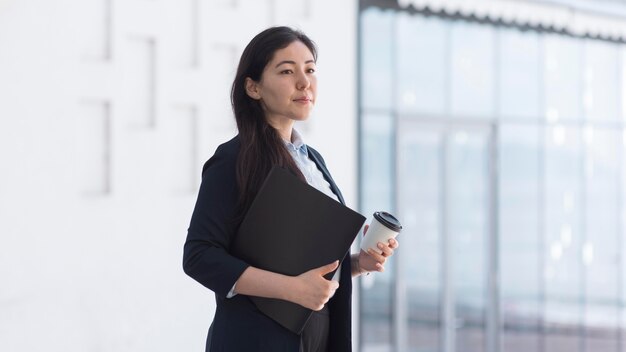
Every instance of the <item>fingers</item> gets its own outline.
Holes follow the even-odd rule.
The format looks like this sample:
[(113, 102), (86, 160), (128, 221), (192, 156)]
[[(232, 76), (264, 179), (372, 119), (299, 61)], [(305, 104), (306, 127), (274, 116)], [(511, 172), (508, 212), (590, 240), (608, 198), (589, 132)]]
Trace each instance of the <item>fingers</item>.
[(311, 310), (321, 310), (335, 293), (340, 286), (338, 282), (334, 280), (328, 280), (322, 276), (337, 269), (341, 261), (337, 260), (329, 264), (310, 270), (298, 276), (302, 278), (303, 288), (293, 302), (297, 303)]
[(379, 264), (384, 264), (386, 260), (386, 258), (381, 254), (370, 248), (367, 253)]
[(389, 245), (384, 245), (384, 244), (379, 242), (378, 244), (378, 248), (382, 251), (382, 256), (387, 257), (391, 257), (389, 256), (393, 255), (393, 249), (391, 249)]
[(333, 271), (338, 268), (339, 262), (338, 260), (337, 260), (332, 263), (325, 265), (319, 268), (321, 274), (324, 275)]
[(321, 292), (324, 292), (313, 301), (317, 302), (308, 308), (317, 311), (321, 310), (334, 294), (339, 287), (339, 283), (331, 280), (332, 281), (328, 281), (328, 286)]
[(367, 271), (373, 271), (384, 272), (384, 265), (387, 259), (394, 254), (394, 250), (399, 247), (399, 243), (395, 239), (391, 239), (385, 244), (380, 241), (377, 245), (378, 250), (369, 248), (366, 252), (362, 253), (363, 255), (367, 254), (367, 259), (362, 259), (360, 262), (363, 269)]
[(363, 233), (364, 237), (365, 236), (369, 228), (369, 225), (365, 225)]
[(383, 264), (379, 263), (376, 264), (377, 271), (382, 273), (383, 271), (384, 273), (384, 268)]

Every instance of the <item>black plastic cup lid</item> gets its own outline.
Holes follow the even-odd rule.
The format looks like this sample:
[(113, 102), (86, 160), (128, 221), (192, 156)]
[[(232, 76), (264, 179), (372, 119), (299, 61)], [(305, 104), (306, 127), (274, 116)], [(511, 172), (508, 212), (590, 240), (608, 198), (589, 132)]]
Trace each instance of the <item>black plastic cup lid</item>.
[(402, 230), (402, 226), (398, 220), (392, 215), (384, 211), (374, 212), (374, 218), (386, 227), (391, 230), (395, 232), (399, 232)]

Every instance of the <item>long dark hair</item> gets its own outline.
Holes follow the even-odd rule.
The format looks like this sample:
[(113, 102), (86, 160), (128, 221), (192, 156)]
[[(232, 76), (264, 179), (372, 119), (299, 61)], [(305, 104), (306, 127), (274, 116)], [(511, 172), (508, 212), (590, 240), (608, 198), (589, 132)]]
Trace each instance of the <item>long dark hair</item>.
[(303, 32), (282, 26), (268, 28), (254, 37), (244, 50), (241, 56), (231, 91), (231, 104), (238, 128), (241, 145), (236, 165), (236, 177), (240, 195), (236, 216), (240, 220), (249, 207), (259, 190), (262, 183), (272, 167), (276, 165), (286, 168), (304, 181), (305, 179), (287, 150), (277, 130), (268, 124), (261, 102), (248, 96), (245, 89), (246, 77), (259, 82), (265, 67), (272, 59), (276, 51), (286, 47), (295, 41), (299, 41), (306, 45), (313, 55), (315, 61), (317, 57), (316, 45)]

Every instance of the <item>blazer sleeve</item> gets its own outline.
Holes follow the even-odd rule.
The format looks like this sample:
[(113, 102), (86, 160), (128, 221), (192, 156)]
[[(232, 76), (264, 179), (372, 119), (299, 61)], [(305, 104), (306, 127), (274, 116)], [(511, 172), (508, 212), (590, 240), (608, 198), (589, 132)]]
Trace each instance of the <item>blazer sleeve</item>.
[(225, 297), (243, 272), (249, 265), (245, 262), (231, 255), (228, 250), (236, 229), (236, 225), (233, 220), (237, 201), (238, 193), (235, 181), (235, 167), (236, 155), (230, 154), (220, 147), (212, 158), (208, 160), (203, 169), (203, 176), (197, 199), (188, 230), (183, 256), (183, 269), (185, 273), (220, 296)]

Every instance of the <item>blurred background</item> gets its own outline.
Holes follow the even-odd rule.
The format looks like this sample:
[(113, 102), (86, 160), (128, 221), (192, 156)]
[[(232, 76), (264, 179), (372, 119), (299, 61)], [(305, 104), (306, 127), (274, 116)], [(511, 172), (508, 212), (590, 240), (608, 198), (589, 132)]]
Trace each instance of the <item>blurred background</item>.
[(253, 36), (270, 25), (289, 25), (303, 30), (319, 45), (319, 98), (312, 119), (297, 126), (308, 142), (322, 152), (349, 205), (370, 218), (375, 210), (389, 210), (402, 220), (401, 247), (384, 272), (355, 280), (353, 339), (356, 351), (626, 352), (626, 0), (0, 0), (0, 351), (202, 351), (215, 308), (213, 294), (182, 272), (182, 248), (198, 189), (202, 164), (212, 155), (216, 147), (237, 134), (229, 103), (229, 90), (240, 53)]

